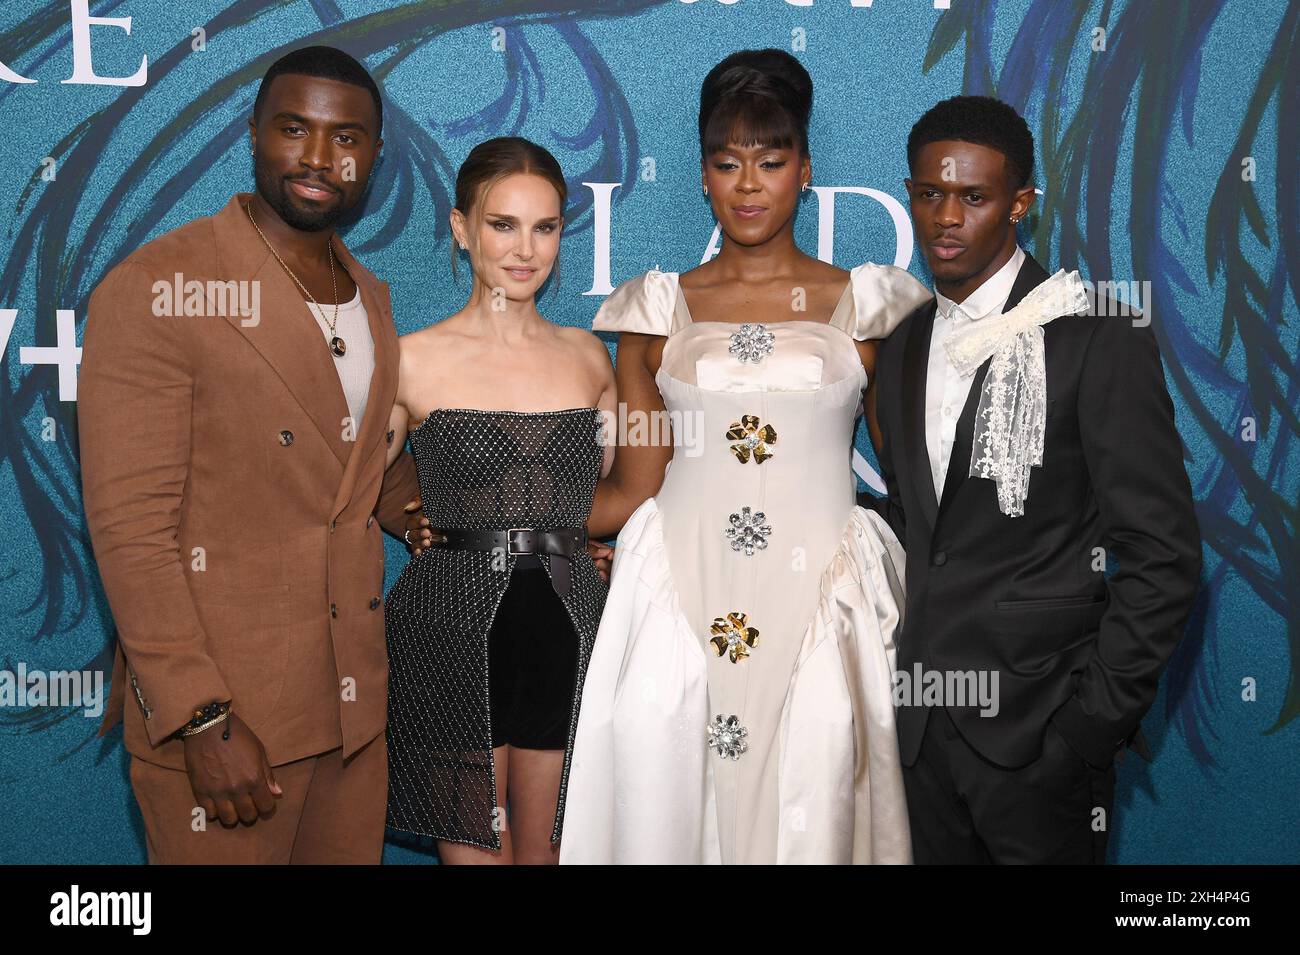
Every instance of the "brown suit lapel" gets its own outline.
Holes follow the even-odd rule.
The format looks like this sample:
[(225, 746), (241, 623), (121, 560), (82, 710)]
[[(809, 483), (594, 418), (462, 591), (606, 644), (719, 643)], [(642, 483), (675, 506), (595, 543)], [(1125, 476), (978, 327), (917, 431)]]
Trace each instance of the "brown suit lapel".
[[(371, 379), (366, 408), (359, 433), (355, 435), (355, 447), (344, 473), (335, 503), (336, 513), (343, 509), (352, 496), (362, 464), (367, 461), (387, 429), (389, 414), (395, 400), (398, 381), (398, 343), (391, 311), (388, 284), (379, 281), (353, 257), (337, 236), (334, 245), (336, 255), (358, 284), (374, 344), (375, 365)], [(334, 361), (321, 336), (322, 353)]]
[(350, 441), (344, 439), (344, 419), (350, 414), (333, 358), (298, 287), (284, 271), (250, 221), (244, 207), (252, 194), (238, 193), (213, 219), (218, 260), (215, 271), (221, 280), (256, 280), (260, 284), (260, 311), (256, 324), (243, 324), (248, 320), (237, 314), (226, 315), (226, 321), (255, 348), (279, 376), (320, 432), (343, 468), (336, 511), (346, 505), (356, 484), (357, 472), (386, 429), (388, 413), (396, 394), (396, 336), (392, 321), (387, 284), (381, 283), (350, 254), (336, 234), (333, 251), (358, 285), (374, 342), (375, 364), (360, 432)]

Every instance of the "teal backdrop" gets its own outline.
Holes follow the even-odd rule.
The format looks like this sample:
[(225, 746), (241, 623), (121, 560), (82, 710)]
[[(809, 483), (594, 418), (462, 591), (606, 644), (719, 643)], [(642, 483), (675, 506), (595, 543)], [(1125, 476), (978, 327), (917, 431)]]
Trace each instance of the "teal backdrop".
[[(1124, 284), (1151, 322), (1162, 349), (1204, 540), (1204, 576), (1191, 623), (1144, 724), (1156, 761), (1125, 760), (1120, 769), (1110, 857), (1116, 863), (1300, 862), (1300, 590), (1297, 291), (1300, 286), (1300, 4), (1274, 0), (997, 0), (638, 0), (379, 3), (366, 0), (9, 1), (0, 8), (0, 429), (0, 669), (111, 671), (113, 629), (86, 534), (79, 496), (74, 364), (90, 290), (115, 263), (148, 239), (219, 208), (252, 181), (246, 124), (260, 76), (285, 51), (315, 42), (342, 47), (366, 62), (386, 94), (385, 147), (362, 211), (344, 229), (348, 246), (391, 286), (398, 332), (409, 332), (456, 310), (468, 290), (450, 274), (447, 215), (455, 168), (475, 143), (495, 135), (522, 134), (552, 149), (566, 170), (572, 198), (562, 249), (562, 281), (541, 300), (551, 321), (588, 327), (607, 287), (653, 266), (684, 271), (707, 255), (715, 225), (700, 189), (695, 120), (699, 83), (716, 60), (737, 49), (774, 45), (796, 53), (817, 84), (811, 139), (817, 193), (804, 199), (796, 226), (803, 247), (840, 265), (897, 261), (929, 280), (901, 210), (908, 127), (933, 102), (959, 92), (995, 94), (1021, 110), (1036, 135), (1039, 202), (1022, 227), (1022, 244), (1045, 264)], [(0, 705), (0, 862), (143, 862), (143, 829), (128, 786), (120, 729), (100, 740), (85, 707)], [(388, 844), (385, 862), (432, 862), (424, 850)], [(855, 469), (868, 480), (875, 462), (861, 427)], [(388, 584), (406, 560), (403, 547), (388, 540)]]

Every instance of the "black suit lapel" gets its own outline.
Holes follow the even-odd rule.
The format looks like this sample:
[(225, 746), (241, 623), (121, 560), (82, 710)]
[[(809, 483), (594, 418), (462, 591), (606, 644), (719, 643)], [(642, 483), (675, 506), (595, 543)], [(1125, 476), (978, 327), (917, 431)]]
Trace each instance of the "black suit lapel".
[(935, 494), (926, 444), (925, 410), (930, 342), (937, 306), (933, 299), (913, 320), (905, 345), (903, 360), (903, 433), (907, 464), (907, 474), (919, 498), (925, 520), (932, 529), (938, 513), (938, 502)]
[(972, 451), (973, 425), (983, 384), (991, 363), (991, 358), (980, 365), (975, 374), (957, 425), (943, 488), (943, 493), (938, 512), (943, 512), (968, 475)]
[[(968, 475), (971, 461), (974, 422), (983, 385), (991, 363), (990, 357), (977, 370), (957, 425), (954, 441), (938, 510), (940, 517)], [(1048, 278), (1048, 272), (1027, 253), (1003, 309), (1003, 314), (1017, 305), (1032, 290)], [(932, 527), (937, 521), (937, 516), (932, 522)]]
[(1014, 283), (1003, 311), (1004, 313), (1015, 307), (1033, 289), (1049, 278), (1049, 274), (1033, 257), (1026, 253), (1025, 259)]

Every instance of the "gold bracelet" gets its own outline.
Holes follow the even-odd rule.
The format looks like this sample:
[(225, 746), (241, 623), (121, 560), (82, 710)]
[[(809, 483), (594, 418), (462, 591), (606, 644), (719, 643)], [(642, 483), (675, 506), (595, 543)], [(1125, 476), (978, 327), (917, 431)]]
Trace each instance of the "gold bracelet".
[[(193, 735), (210, 727), (223, 719), (230, 712), (233, 700), (225, 701), (214, 701), (196, 708), (193, 712), (193, 717), (185, 724), (175, 731), (174, 736), (180, 738)], [(229, 726), (223, 734), (223, 739), (229, 739)]]
[(195, 735), (227, 719), (230, 713), (229, 709), (214, 718), (200, 725), (189, 729), (183, 728), (177, 732), (182, 738)]

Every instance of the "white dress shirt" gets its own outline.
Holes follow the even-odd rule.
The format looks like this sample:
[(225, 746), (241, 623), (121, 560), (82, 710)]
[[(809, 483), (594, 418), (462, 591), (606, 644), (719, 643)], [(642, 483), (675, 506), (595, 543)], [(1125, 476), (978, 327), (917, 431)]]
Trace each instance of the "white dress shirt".
[(962, 377), (950, 361), (943, 343), (951, 334), (987, 316), (1002, 313), (1025, 257), (1023, 250), (1018, 245), (1008, 262), (959, 304), (936, 292), (937, 309), (931, 336), (927, 373), (925, 412), (926, 445), (936, 496), (940, 501), (955, 438), (956, 426), (974, 381), (974, 374)]
[[(374, 345), (368, 322), (368, 318), (359, 289), (351, 302), (339, 304), (334, 333), (344, 340), (346, 348), (343, 358), (328, 353), (338, 373), (352, 422), (352, 439), (359, 437), (374, 368)], [(327, 343), (332, 336), (328, 320), (334, 318), (335, 310), (332, 302), (321, 308), (307, 301), (307, 306), (314, 316)], [(340, 421), (340, 434), (345, 429)]]

